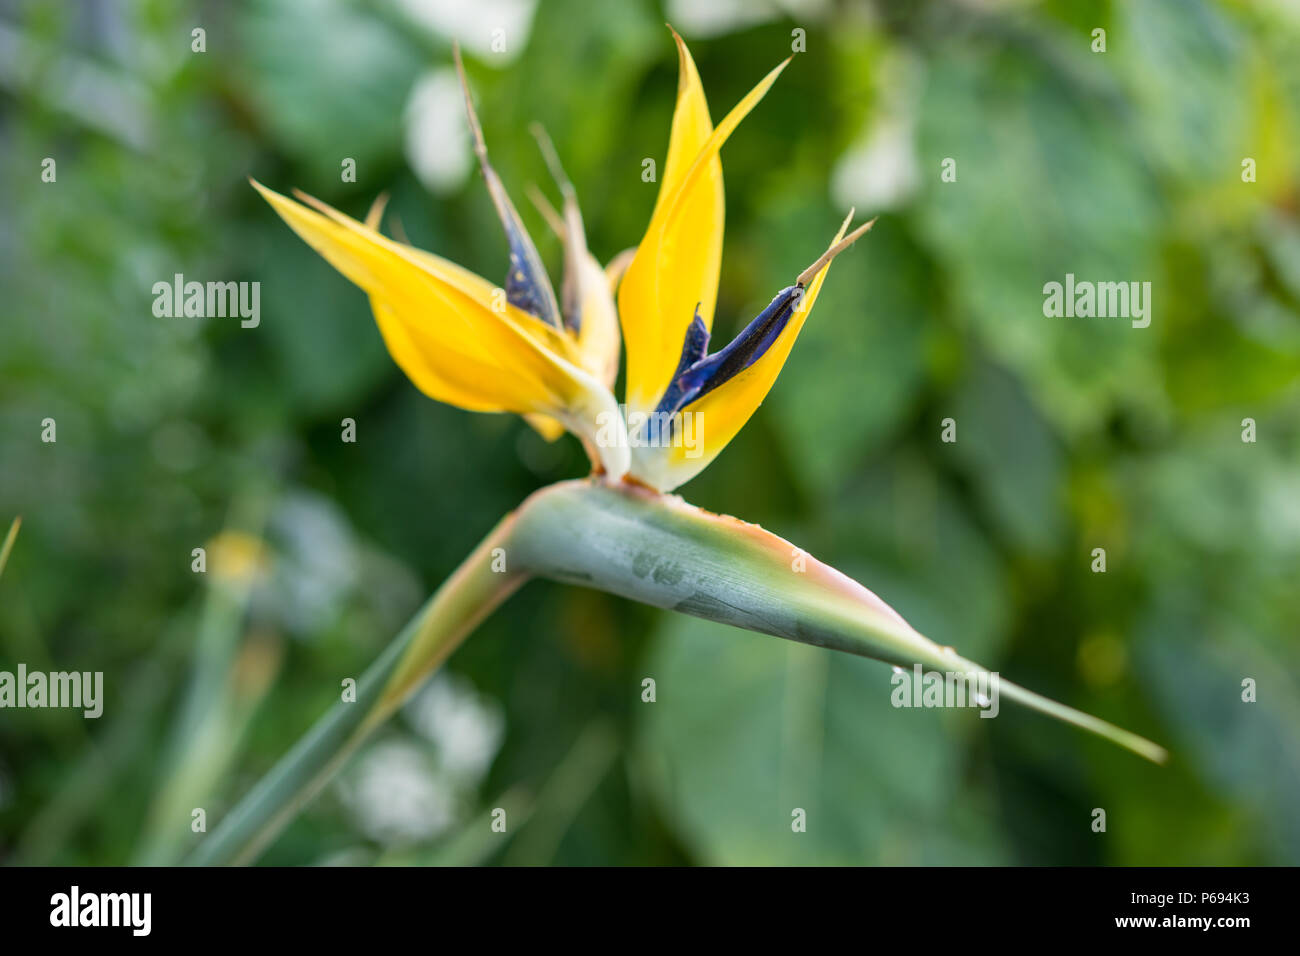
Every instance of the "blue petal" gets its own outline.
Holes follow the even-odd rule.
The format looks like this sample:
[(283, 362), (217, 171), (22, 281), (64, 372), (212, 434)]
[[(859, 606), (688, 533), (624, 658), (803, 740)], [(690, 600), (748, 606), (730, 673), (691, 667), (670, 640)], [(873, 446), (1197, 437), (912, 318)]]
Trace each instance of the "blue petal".
[(687, 329), (678, 366), (670, 383), (657, 406), (657, 411), (674, 411), (690, 400), (684, 397), (684, 391), (690, 384), (683, 378), (690, 368), (705, 357), (710, 338), (710, 334), (699, 314), (698, 305), (695, 314)]
[(770, 303), (740, 334), (721, 350), (711, 355), (703, 355), (708, 343), (708, 333), (697, 313), (688, 329), (677, 371), (656, 408), (657, 412), (675, 412), (725, 383), (761, 358), (785, 329), (804, 291), (802, 286), (794, 285), (780, 291)]

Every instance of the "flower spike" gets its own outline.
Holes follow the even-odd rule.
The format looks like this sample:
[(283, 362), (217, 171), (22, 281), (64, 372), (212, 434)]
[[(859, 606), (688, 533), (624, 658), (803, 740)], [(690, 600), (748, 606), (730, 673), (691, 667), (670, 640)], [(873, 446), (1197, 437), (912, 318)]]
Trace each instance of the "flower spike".
[(560, 312), (551, 284), (536, 248), (498, 175), (490, 164), (483, 133), (474, 107), (458, 43), (452, 48), (463, 92), (469, 125), (476, 155), (490, 195), (506, 235), (510, 251), (510, 265), (505, 285), (507, 302), (556, 328), (562, 327)]

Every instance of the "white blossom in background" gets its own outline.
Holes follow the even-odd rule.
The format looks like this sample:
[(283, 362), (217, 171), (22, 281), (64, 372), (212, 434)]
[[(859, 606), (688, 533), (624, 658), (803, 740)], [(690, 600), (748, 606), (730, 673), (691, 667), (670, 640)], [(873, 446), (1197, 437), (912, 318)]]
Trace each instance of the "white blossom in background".
[(447, 830), (456, 818), (457, 804), (454, 788), (436, 769), (429, 753), (415, 741), (395, 739), (378, 742), (360, 757), (352, 771), (340, 781), (339, 791), (358, 827), (369, 837), (385, 845), (405, 844), (429, 839)]
[(921, 174), (915, 144), (918, 107), (924, 80), (922, 64), (912, 56), (895, 53), (887, 56), (881, 63), (878, 76), (880, 87), (878, 101), (870, 112), (871, 120), (864, 132), (838, 160), (832, 174), (831, 193), (836, 204), (878, 211), (896, 208), (904, 204), (919, 186)]
[(836, 163), (831, 182), (832, 197), (837, 205), (859, 207), (875, 211), (896, 208), (908, 199), (919, 183), (918, 163), (914, 143), (914, 128), (909, 121), (888, 118), (874, 124), (868, 136), (852, 145)]
[(706, 37), (722, 35), (787, 16), (794, 21), (808, 23), (821, 19), (830, 9), (829, 0), (706, 0), (669, 0), (666, 7), (667, 19), (679, 32), (688, 37)]
[(279, 546), (274, 586), (258, 590), (257, 600), (277, 617), (291, 633), (310, 636), (334, 620), (356, 586), (359, 557), (352, 530), (346, 518), (335, 504), (323, 496), (295, 491), (279, 504), (270, 522), (272, 535)]
[[(460, 189), (474, 166), (461, 89), (455, 71), (449, 67), (426, 72), (414, 85), (405, 108), (405, 151), (408, 164), (424, 186), (436, 195)], [(505, 67), (526, 47), (536, 7), (536, 0), (476, 0), (470, 4), (461, 0), (396, 0), (399, 7), (414, 21), (442, 40), (455, 40), (469, 53), (494, 66)]]
[(781, 12), (774, 4), (749, 0), (711, 0), (705, 4), (695, 0), (670, 0), (667, 4), (667, 20), (684, 35), (690, 37), (705, 37), (721, 35), (774, 19)]
[(501, 705), (479, 693), (467, 679), (439, 672), (403, 707), (406, 720), (422, 737), (394, 737), (379, 742), (363, 753), (349, 773), (340, 781), (338, 790), (358, 829), (370, 838), (386, 845), (399, 845), (431, 840), (457, 824), (466, 808), (476, 805), (478, 789), (503, 741), (505, 721)]
[(503, 740), (505, 721), (500, 704), (478, 692), (468, 680), (441, 671), (405, 706), (404, 713), (410, 724), (436, 747), (439, 768), (466, 786), (477, 786), (494, 760)]
[(405, 109), (405, 150), (408, 164), (426, 188), (435, 193), (446, 193), (458, 189), (465, 181), (473, 166), (470, 137), (464, 114), (463, 97), (455, 71), (449, 67), (428, 72), (421, 77), (413, 87)]
[[(438, 38), (458, 41), (467, 52), (503, 67), (514, 59), (526, 45), (538, 0), (415, 0), (397, 0), (397, 5), (415, 23), (425, 27)], [(494, 39), (505, 42), (494, 45)]]

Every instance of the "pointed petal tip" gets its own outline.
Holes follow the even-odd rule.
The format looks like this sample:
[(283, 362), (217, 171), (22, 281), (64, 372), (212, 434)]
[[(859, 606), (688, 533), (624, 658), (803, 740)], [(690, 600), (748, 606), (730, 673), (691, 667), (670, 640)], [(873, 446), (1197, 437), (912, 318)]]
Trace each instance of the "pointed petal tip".
[(562, 218), (542, 191), (534, 183), (528, 183), (525, 189), (525, 193), (538, 211), (546, 221), (549, 227), (557, 237), (564, 238), (565, 225)]
[[(296, 209), (302, 206), (304, 202), (281, 193), (269, 187), (250, 177), (250, 182), (266, 202), (267, 201), (283, 218), (286, 210)], [(291, 190), (313, 203), (320, 203), (311, 197), (307, 197), (298, 190)]]
[(553, 141), (544, 127), (540, 122), (535, 121), (529, 124), (529, 130), (538, 144), (539, 149), (549, 172), (563, 196), (567, 199), (574, 194), (574, 189), (563, 167)]
[(669, 30), (678, 49), (679, 57), (681, 57), (687, 48), (683, 38), (671, 24), (666, 22), (665, 25)]
[[(860, 237), (872, 229), (879, 217), (877, 216), (858, 227), (846, 236), (837, 240), (811, 265), (797, 277), (796, 285), (805, 286), (826, 266), (837, 256), (855, 242)], [(841, 229), (841, 233), (846, 228), (853, 215), (852, 210)]]
[(482, 164), (487, 164), (487, 149), (479, 120), (474, 105), (463, 60), (458, 43), (453, 43), (453, 55), (466, 107), (468, 121), (476, 155)]
[(678, 57), (678, 74), (677, 97), (679, 101), (691, 88), (700, 86), (698, 74), (693, 58), (685, 41), (671, 24), (665, 24), (671, 32), (675, 45)]
[(366, 215), (365, 222), (366, 226), (378, 232), (378, 230), (390, 199), (390, 194), (387, 190), (377, 195)]
[(330, 206), (323, 201), (295, 187), (290, 190), (294, 199), (307, 206), (328, 217), (333, 218), (340, 215), (339, 211)]

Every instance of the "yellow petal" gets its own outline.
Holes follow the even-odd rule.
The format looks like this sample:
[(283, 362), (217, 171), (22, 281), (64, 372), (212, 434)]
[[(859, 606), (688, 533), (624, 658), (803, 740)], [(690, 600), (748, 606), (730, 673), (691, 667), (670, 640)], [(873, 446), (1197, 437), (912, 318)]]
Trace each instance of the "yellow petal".
[(498, 367), (462, 353), (458, 354), (440, 346), (430, 337), (413, 334), (394, 309), (372, 295), (369, 301), (386, 347), (396, 363), (418, 389), (431, 398), (471, 411), (494, 412), (515, 411), (514, 402), (500, 394), (491, 394), (491, 383), (501, 375)]
[[(540, 319), (508, 303), (505, 299), (505, 290), (471, 271), (436, 254), (392, 240), (378, 232), (379, 217), (387, 198), (382, 197), (373, 204), (364, 225), (316, 198), (295, 190), (296, 197), (333, 221), (419, 265), (439, 280), (498, 316), (503, 317), (548, 350), (571, 362), (576, 358), (571, 342), (564, 334)], [(272, 191), (253, 183), (266, 193), (277, 195)]]
[(601, 383), (612, 390), (618, 373), (621, 341), (618, 315), (604, 270), (593, 256), (588, 253), (578, 267), (581, 302), (581, 325), (577, 345), (583, 366)]
[[(659, 309), (660, 281), (658, 270), (663, 225), (671, 202), (713, 130), (707, 102), (693, 59), (681, 37), (673, 32), (679, 56), (679, 82), (667, 153), (660, 180), (660, 187), (648, 228), (623, 276), (618, 301), (628, 365), (627, 392), (629, 404), (637, 406), (654, 402), (661, 363), (661, 354), (671, 349), (672, 333), (662, 328), (668, 321)], [(690, 264), (688, 273), (674, 277), (673, 290), (665, 290), (665, 297), (691, 299), (690, 312), (680, 323), (683, 333), (698, 301), (706, 322), (711, 320), (716, 294), (724, 226), (724, 193), (720, 159), (715, 156), (707, 165), (708, 178), (686, 226), (693, 226), (697, 260)]]
[(652, 219), (671, 199), (714, 129), (703, 89), (696, 66), (682, 38), (673, 29), (672, 33), (677, 48), (679, 60), (679, 79), (674, 114), (671, 122), (669, 147), (660, 182), (660, 187)]
[[(485, 401), (480, 397), (481, 386), (495, 375), (495, 366), (442, 349), (426, 337), (412, 335), (390, 307), (372, 295), (370, 301), (379, 329), (391, 356), (416, 386), (429, 397), (470, 410), (490, 412), (507, 411), (499, 402)], [(476, 275), (440, 258), (439, 263), (449, 267), (447, 273), (469, 293), (484, 292), (478, 286), (487, 284)], [(375, 201), (365, 220), (366, 227), (377, 232), (387, 200), (385, 194)], [(348, 218), (322, 202), (300, 193), (302, 199), (336, 221)], [(553, 440), (564, 432), (564, 427), (552, 419), (546, 418), (558, 431), (547, 440)], [(525, 417), (541, 419), (546, 417), (536, 413)]]
[[(565, 358), (571, 347), (565, 337), (505, 302), (488, 282), (449, 262), (392, 241), (359, 222), (321, 204), (319, 213), (254, 182), (255, 186), (287, 223), (341, 273), (368, 293), (381, 333), (395, 361), (420, 389), (434, 398), (472, 410), (549, 414), (586, 439), (595, 436), (603, 418), (619, 414), (611, 392)], [(606, 470), (618, 475), (626, 468), (626, 448), (600, 452)]]
[(830, 259), (841, 250), (835, 247), (844, 239), (851, 216), (842, 225), (826, 255), (800, 278), (807, 281), (806, 290), (781, 333), (762, 356), (736, 376), (682, 409), (682, 419), (678, 421), (672, 443), (656, 447), (632, 447), (631, 475), (660, 491), (668, 491), (682, 484), (703, 470), (740, 431), (768, 394), (783, 366), (803, 325), (811, 311), (830, 267)]
[[(718, 151), (740, 122), (763, 97), (790, 60), (781, 63), (739, 102), (715, 129), (706, 134), (707, 110), (694, 65), (679, 38), (682, 76), (664, 180), (651, 222), (619, 290), (619, 309), (628, 355), (627, 397), (629, 408), (650, 409), (673, 376), (686, 331), (697, 309), (706, 328), (711, 327), (716, 297), (724, 226), (722, 174)], [(682, 158), (697, 141), (700, 147), (688, 167), (683, 168)]]
[(404, 323), (411, 338), (490, 365), (523, 373), (515, 396), (497, 395), (498, 404), (516, 411), (527, 411), (560, 401), (569, 387), (561, 371), (536, 343), (461, 284), (422, 265), (409, 251), (339, 213), (327, 217), (255, 183), (266, 199), (296, 232), (331, 264)]

